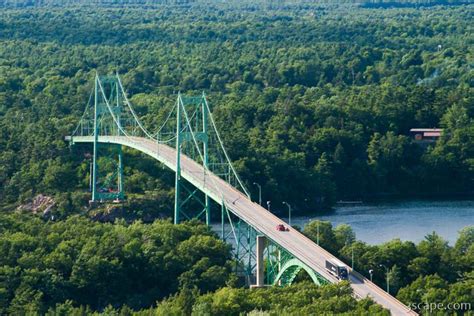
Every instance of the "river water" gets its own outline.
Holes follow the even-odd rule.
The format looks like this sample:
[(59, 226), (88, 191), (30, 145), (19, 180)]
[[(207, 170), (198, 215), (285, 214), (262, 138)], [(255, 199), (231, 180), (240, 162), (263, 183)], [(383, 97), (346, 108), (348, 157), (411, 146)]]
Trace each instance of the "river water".
[(474, 225), (474, 201), (408, 201), (404, 202), (397, 202), (370, 204), (365, 204), (354, 206), (342, 206), (336, 207), (334, 212), (320, 216), (298, 216), (294, 211), (292, 215), (292, 225), (303, 227), (310, 221), (316, 219), (329, 221), (335, 226), (342, 223), (349, 224), (356, 234), (356, 238), (369, 244), (379, 244), (397, 238), (404, 240), (412, 241), (416, 243), (424, 239), (426, 235), (434, 231), (440, 235), (453, 246), (457, 238), (459, 230), (469, 225)]

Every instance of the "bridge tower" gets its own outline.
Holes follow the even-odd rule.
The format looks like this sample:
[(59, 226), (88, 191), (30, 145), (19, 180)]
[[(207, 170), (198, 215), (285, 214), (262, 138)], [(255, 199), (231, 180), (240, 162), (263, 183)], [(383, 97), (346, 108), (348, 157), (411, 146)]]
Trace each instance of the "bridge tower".
[[(124, 200), (123, 182), (123, 161), (122, 148), (120, 145), (104, 144), (99, 145), (98, 136), (104, 134), (121, 136), (120, 127), (121, 123), (120, 119), (123, 108), (123, 100), (121, 96), (118, 79), (114, 76), (100, 76), (96, 75), (94, 85), (94, 119), (93, 123), (94, 129), (93, 155), (92, 170), (92, 202), (113, 201), (120, 201)], [(100, 168), (99, 163), (100, 154), (105, 155), (109, 161), (113, 161), (115, 166), (111, 168)], [(110, 119), (108, 107), (111, 107), (119, 122)]]
[[(116, 202), (124, 201), (123, 174), (123, 159), (122, 146), (115, 144), (105, 144), (99, 142), (99, 136), (104, 135), (113, 135), (118, 136), (122, 135), (121, 129), (124, 100), (120, 91), (120, 83), (116, 76), (103, 76), (95, 75), (94, 88), (89, 99), (89, 103), (75, 133), (81, 135), (88, 135), (93, 137), (93, 148), (90, 172), (90, 177), (91, 203), (111, 201)], [(114, 113), (115, 117), (110, 116), (110, 110)]]
[[(182, 153), (201, 163), (206, 171), (209, 167), (209, 154), (208, 150), (209, 144), (209, 127), (208, 123), (209, 111), (204, 93), (198, 97), (189, 97), (184, 96), (179, 93), (176, 102), (176, 131), (175, 129), (176, 140), (175, 144), (176, 154), (175, 191), (174, 218), (174, 223), (177, 224), (183, 219), (188, 219), (195, 218), (202, 219), (209, 226), (211, 222), (211, 208), (209, 195), (205, 194), (203, 198), (198, 197), (199, 191), (197, 188), (191, 189), (181, 177), (181, 165)], [(197, 212), (190, 214), (184, 211), (183, 206), (192, 200), (196, 201), (203, 208)], [(191, 117), (187, 113), (192, 113)]]

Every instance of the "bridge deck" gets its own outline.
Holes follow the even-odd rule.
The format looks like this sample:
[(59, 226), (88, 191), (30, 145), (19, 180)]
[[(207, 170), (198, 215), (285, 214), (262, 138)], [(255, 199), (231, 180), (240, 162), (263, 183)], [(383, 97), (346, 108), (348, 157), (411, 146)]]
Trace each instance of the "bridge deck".
[[(275, 229), (277, 224), (286, 224), (279, 218), (269, 212), (264, 208), (248, 199), (245, 195), (217, 176), (209, 172), (204, 172), (204, 167), (182, 154), (181, 159), (181, 175), (188, 181), (207, 194), (215, 201), (220, 204), (224, 203), (229, 210), (257, 230), (285, 249), (297, 258), (331, 282), (336, 283), (337, 279), (325, 270), (325, 259), (335, 258), (334, 256), (293, 228), (288, 232), (280, 232)], [(145, 153), (160, 161), (173, 170), (176, 170), (176, 153), (175, 149), (163, 144), (159, 144), (149, 139), (137, 137), (115, 136), (99, 136), (99, 142), (118, 144), (130, 147)], [(363, 298), (368, 296), (378, 303), (391, 311), (392, 315), (418, 315), (402, 303), (362, 276), (354, 271), (350, 276), (351, 285), (356, 296)], [(93, 136), (75, 136), (71, 139), (74, 143), (93, 142)]]

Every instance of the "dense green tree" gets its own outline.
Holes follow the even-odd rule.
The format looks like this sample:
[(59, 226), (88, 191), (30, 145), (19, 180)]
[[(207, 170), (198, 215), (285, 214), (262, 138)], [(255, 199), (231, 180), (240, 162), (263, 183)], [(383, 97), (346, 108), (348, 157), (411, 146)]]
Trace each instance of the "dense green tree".
[(426, 236), (425, 239), (418, 244), (417, 249), (420, 254), (420, 256), (414, 259), (409, 266), (410, 270), (419, 275), (429, 275), (437, 273), (439, 275), (449, 280), (453, 279), (455, 276), (455, 270), (451, 268), (453, 264), (452, 259), (452, 252), (447, 242), (440, 237), (440, 236), (433, 232), (433, 233)]
[(338, 248), (340, 249), (347, 245), (352, 245), (356, 240), (356, 236), (354, 232), (350, 226), (346, 224), (339, 224), (334, 230), (334, 235), (336, 243), (338, 244)]
[(336, 241), (335, 232), (334, 234), (333, 228), (331, 223), (327, 221), (314, 220), (307, 224), (303, 229), (303, 233), (312, 240), (317, 243), (322, 247), (333, 253), (337, 253), (339, 249), (339, 245)]
[(136, 222), (129, 225), (124, 222), (109, 224), (95, 223), (80, 217), (72, 217), (65, 221), (53, 222), (45, 222), (30, 216), (13, 215), (9, 216), (2, 215), (1, 219), (11, 223), (2, 227), (0, 233), (0, 281), (0, 313), (25, 313), (31, 310), (45, 312), (56, 304), (69, 300), (76, 305), (83, 305), (100, 310), (111, 304), (116, 307), (125, 304), (133, 308), (149, 307), (157, 300), (174, 293), (181, 289), (197, 289), (204, 292), (213, 291), (235, 278), (230, 277), (232, 266), (229, 247), (217, 238), (206, 226), (194, 222), (177, 225), (163, 221), (158, 221), (148, 225)]
[(442, 302), (447, 297), (448, 291), (448, 286), (447, 282), (437, 275), (430, 275), (428, 276), (420, 277), (408, 286), (400, 290), (398, 296), (396, 297), (407, 304), (417, 303), (434, 302)]

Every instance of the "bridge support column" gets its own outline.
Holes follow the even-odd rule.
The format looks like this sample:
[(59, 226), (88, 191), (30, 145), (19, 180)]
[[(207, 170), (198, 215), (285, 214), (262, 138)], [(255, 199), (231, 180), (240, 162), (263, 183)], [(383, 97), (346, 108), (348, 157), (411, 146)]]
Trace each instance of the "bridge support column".
[(177, 106), (177, 110), (176, 133), (176, 162), (175, 185), (175, 194), (174, 217), (174, 224), (179, 224), (180, 220), (181, 204), (180, 196), (181, 178), (181, 163), (180, 165), (181, 159), (181, 114), (180, 95), (178, 95)]
[[(206, 108), (205, 101), (202, 101), (201, 105), (202, 117), (202, 132), (206, 137), (203, 138), (203, 164), (206, 170), (209, 166), (208, 149), (208, 117)], [(205, 208), (206, 224), (209, 225), (211, 224), (210, 203), (210, 199), (208, 195), (206, 193), (205, 198)], [(204, 91), (202, 96), (204, 100), (205, 98)]]
[(264, 285), (264, 251), (266, 244), (266, 240), (267, 240), (266, 236), (257, 236), (256, 239), (256, 283), (254, 287), (263, 287)]
[[(282, 266), (281, 264), (282, 260), (282, 256), (281, 251), (282, 250), (278, 249), (278, 271), (281, 271), (282, 270)], [(281, 285), (281, 280), (279, 280), (278, 283), (278, 285)]]
[(118, 195), (117, 199), (118, 201), (122, 201), (124, 200), (123, 181), (123, 157), (122, 146), (118, 145), (117, 151), (118, 150), (117, 156), (118, 154), (117, 174), (117, 183)]
[(98, 141), (99, 128), (98, 119), (98, 109), (99, 95), (98, 91), (99, 89), (98, 82), (99, 78), (96, 74), (94, 85), (94, 121), (93, 119), (94, 127), (94, 131), (93, 154), (93, 161), (92, 176), (91, 174), (92, 180), (92, 202), (97, 202), (97, 190), (96, 186), (97, 182), (97, 163)]
[(222, 202), (221, 209), (221, 238), (223, 241), (227, 241), (225, 239), (225, 204), (226, 203)]

